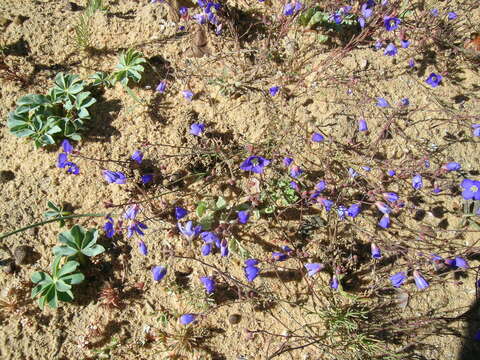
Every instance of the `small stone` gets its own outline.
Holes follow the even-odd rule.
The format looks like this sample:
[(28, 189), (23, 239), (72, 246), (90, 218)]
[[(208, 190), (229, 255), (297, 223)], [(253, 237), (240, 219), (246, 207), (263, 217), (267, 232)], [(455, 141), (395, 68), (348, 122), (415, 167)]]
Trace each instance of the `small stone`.
[(8, 170), (4, 170), (0, 171), (0, 183), (2, 183), (2, 184), (12, 180), (15, 178), (15, 174), (12, 171)]
[(233, 325), (238, 324), (241, 320), (241, 315), (237, 314), (233, 314), (231, 315), (230, 315), (228, 319), (229, 323)]
[(15, 262), (12, 260), (11, 259), (4, 267), (4, 272), (8, 274), (13, 274), (15, 271)]
[(362, 70), (366, 70), (367, 69), (369, 64), (367, 59), (363, 59), (360, 63), (360, 66)]
[(29, 246), (25, 245), (21, 245), (21, 246), (16, 247), (14, 251), (14, 258), (16, 263), (22, 265), (28, 264), (30, 262), (32, 253), (32, 248)]

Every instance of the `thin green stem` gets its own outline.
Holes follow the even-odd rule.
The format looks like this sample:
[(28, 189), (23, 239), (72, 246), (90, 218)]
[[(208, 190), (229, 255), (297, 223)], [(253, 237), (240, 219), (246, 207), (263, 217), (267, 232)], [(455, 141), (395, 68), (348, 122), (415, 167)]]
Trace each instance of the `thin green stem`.
[(47, 220), (32, 224), (22, 228), (15, 230), (11, 232), (0, 235), (0, 240), (4, 240), (3, 239), (20, 232), (33, 228), (50, 223), (58, 221), (76, 218), (87, 217), (103, 217), (107, 215), (105, 214), (80, 214), (76, 215), (73, 215), (61, 217), (56, 218)]

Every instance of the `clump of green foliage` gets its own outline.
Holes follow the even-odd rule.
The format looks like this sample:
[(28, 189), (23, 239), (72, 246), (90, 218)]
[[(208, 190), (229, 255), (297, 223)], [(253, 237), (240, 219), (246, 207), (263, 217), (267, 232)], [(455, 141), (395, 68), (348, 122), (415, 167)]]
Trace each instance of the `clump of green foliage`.
[(9, 114), (7, 125), (11, 133), (18, 137), (24, 137), (32, 139), (37, 148), (53, 144), (55, 144), (57, 139), (68, 138), (77, 141), (81, 140), (81, 130), (83, 130), (86, 120), (90, 119), (90, 114), (88, 108), (96, 102), (96, 99), (92, 97), (90, 92), (86, 90), (86, 83), (80, 79), (78, 75), (74, 75), (59, 73), (55, 78), (54, 86), (49, 91), (47, 95), (30, 94), (22, 97), (18, 100), (16, 109)]
[(55, 256), (65, 256), (69, 260), (77, 260), (82, 264), (86, 264), (87, 260), (87, 257), (92, 257), (100, 254), (106, 250), (101, 244), (97, 244), (98, 230), (93, 229), (87, 230), (77, 224), (73, 228), (68, 231), (60, 233), (59, 240), (63, 245), (61, 245), (54, 247), (53, 252)]
[(44, 214), (45, 218), (50, 219), (59, 219), (59, 227), (61, 227), (65, 226), (65, 220), (63, 220), (63, 217), (71, 215), (72, 213), (68, 211), (65, 211), (64, 208), (58, 205), (51, 201), (47, 201), (47, 207), (51, 210), (47, 210)]
[(38, 304), (42, 310), (46, 304), (52, 308), (57, 308), (59, 300), (67, 302), (72, 301), (74, 297), (71, 289), (73, 285), (81, 283), (84, 279), (84, 275), (76, 270), (79, 265), (79, 263), (75, 261), (68, 261), (60, 267), (61, 257), (55, 257), (52, 266), (52, 275), (44, 272), (36, 272), (30, 277), (33, 283), (38, 284), (33, 289), (31, 294), (32, 298), (38, 297)]
[(106, 11), (107, 9), (103, 4), (103, 0), (90, 0), (85, 10), (80, 17), (78, 23), (75, 28), (75, 39), (78, 47), (84, 49), (85, 49), (91, 46), (91, 37), (92, 33), (90, 28), (91, 20), (96, 11)]
[[(35, 272), (31, 277), (32, 282), (38, 285), (31, 292), (31, 298), (38, 297), (39, 306), (43, 309), (46, 303), (52, 308), (58, 308), (58, 300), (68, 302), (73, 300), (74, 296), (71, 290), (72, 285), (79, 284), (84, 280), (84, 276), (81, 272), (77, 271), (78, 266), (87, 264), (87, 258), (98, 255), (105, 251), (105, 248), (97, 243), (98, 231), (93, 229), (87, 230), (77, 224), (73, 228), (68, 231), (60, 233), (59, 240), (64, 245), (56, 246), (53, 250), (55, 257), (52, 266), (52, 271), (51, 275), (44, 272)], [(51, 209), (54, 205), (57, 210), (51, 210), (57, 213), (62, 210), (52, 202)], [(61, 267), (60, 264), (63, 258), (67, 259)]]
[(141, 53), (132, 49), (130, 49), (125, 52), (121, 53), (120, 57), (119, 62), (116, 67), (116, 71), (112, 75), (115, 82), (119, 82), (126, 87), (128, 87), (129, 80), (139, 83), (142, 77), (142, 74), (144, 70), (143, 64), (147, 62)]

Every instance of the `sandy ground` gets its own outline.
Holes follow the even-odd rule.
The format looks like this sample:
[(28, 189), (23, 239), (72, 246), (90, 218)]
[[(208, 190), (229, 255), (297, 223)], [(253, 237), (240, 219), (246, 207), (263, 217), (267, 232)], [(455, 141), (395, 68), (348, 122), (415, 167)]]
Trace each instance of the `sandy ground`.
[[(320, 130), (331, 139), (349, 139), (364, 146), (366, 155), (339, 154), (357, 168), (380, 163), (372, 154), (384, 154), (383, 164), (399, 167), (406, 161), (428, 153), (433, 168), (449, 160), (460, 162), (467, 175), (479, 170), (478, 141), (471, 140), (471, 115), (479, 116), (478, 69), (460, 56), (431, 63), (418, 57), (415, 70), (408, 70), (407, 61), (416, 54), (406, 51), (393, 61), (366, 47), (356, 48), (328, 67), (324, 61), (331, 56), (327, 49), (310, 59), (307, 48), (315, 34), (292, 31), (289, 36), (300, 44), (297, 52), (275, 71), (258, 64), (258, 74), (240, 69), (242, 61), (234, 56), (219, 56), (219, 51), (234, 52), (233, 42), (226, 40), (211, 43), (213, 58), (189, 59), (182, 55), (188, 47), (188, 36), (178, 36), (176, 23), (165, 6), (135, 1), (111, 1), (109, 15), (97, 13), (92, 22), (94, 55), (76, 49), (73, 30), (80, 12), (69, 9), (64, 1), (1, 1), (2, 18), (1, 43), (12, 45), (7, 61), (33, 80), (27, 88), (1, 78), (0, 115), (3, 120), (15, 106), (16, 99), (27, 93), (43, 93), (59, 70), (78, 74), (84, 78), (95, 71), (112, 71), (121, 50), (132, 47), (143, 52), (157, 71), (133, 91), (152, 106), (148, 109), (136, 103), (119, 85), (106, 91), (101, 102), (95, 105), (87, 137), (77, 146), (84, 155), (92, 158), (125, 160), (139, 147), (165, 177), (184, 168), (183, 159), (165, 157), (165, 148), (141, 144), (199, 145), (187, 132), (194, 116), (223, 137), (223, 145), (244, 149), (247, 144), (286, 144), (271, 150), (277, 157), (290, 153), (304, 170), (321, 172), (322, 159), (333, 154), (304, 140), (314, 131)], [(4, 311), (1, 316), (0, 359), (45, 359), (100, 358), (92, 351), (112, 346), (111, 359), (164, 359), (167, 354), (157, 340), (161, 329), (173, 330), (177, 315), (187, 312), (207, 312), (201, 326), (210, 334), (207, 351), (186, 355), (190, 359), (266, 359), (285, 343), (293, 346), (296, 340), (282, 335), (287, 331), (299, 331), (309, 319), (304, 311), (314, 305), (307, 295), (311, 285), (303, 276), (279, 276), (269, 264), (272, 275), (258, 279), (258, 288), (303, 306), (295, 306), (280, 302), (270, 306), (265, 299), (208, 298), (194, 279), (210, 272), (209, 266), (164, 255), (167, 247), (190, 257), (200, 244), (189, 245), (171, 233), (172, 223), (161, 219), (150, 221), (145, 239), (150, 251), (148, 258), (137, 254), (137, 239), (122, 238), (108, 244), (106, 252), (87, 275), (87, 282), (77, 288), (75, 301), (56, 310), (40, 310), (29, 299), (28, 281), (32, 272), (49, 268), (52, 247), (57, 243), (58, 225), (51, 224), (9, 237), (2, 246), (11, 250), (20, 245), (31, 245), (39, 255), (33, 264), (21, 266), (14, 275), (0, 272), (2, 299), (15, 297), (25, 301), (14, 314)], [(30, 142), (14, 138), (5, 126), (0, 127), (0, 170), (12, 171), (15, 178), (0, 184), (0, 234), (41, 220), (48, 200), (73, 206), (75, 213), (106, 213), (105, 200), (118, 204), (128, 201), (129, 195), (122, 186), (107, 185), (100, 174), (104, 164), (77, 159), (83, 174), (71, 177), (55, 166), (57, 150), (35, 150)], [(357, 222), (366, 232), (355, 234), (351, 228), (344, 233), (347, 255), (355, 253), (354, 241), (368, 245), (371, 235), (386, 243), (397, 238), (399, 244), (418, 242), (419, 253), (442, 249), (444, 255), (477, 244), (478, 232), (460, 232), (457, 211), (461, 204), (445, 192), (418, 205), (427, 215), (420, 220), (400, 219), (408, 227), (382, 234), (366, 216)], [(428, 291), (418, 292), (410, 282), (407, 291), (410, 300), (406, 309), (394, 309), (391, 327), (419, 327), (435, 316), (455, 317), (467, 311), (475, 299), (475, 273), (470, 271), (464, 279), (448, 275), (446, 281), (436, 281)], [(426, 359), (457, 359), (468, 324), (463, 321), (451, 321), (416, 334), (391, 349), (417, 346), (412, 352)], [(299, 225), (298, 216), (273, 220), (258, 220), (251, 234), (244, 230), (237, 235), (254, 258), (267, 259)], [(179, 203), (191, 209), (202, 194), (221, 195), (234, 201), (234, 190), (224, 184), (194, 184), (182, 198), (169, 194), (156, 203), (168, 209)], [(360, 287), (357, 296), (388, 287), (387, 275), (410, 264), (402, 259), (375, 272), (363, 262), (356, 269), (375, 285)], [(97, 297), (108, 281), (122, 289), (124, 307), (106, 311)], [(205, 80), (223, 77), (240, 81), (254, 89), (230, 98), (219, 94), (219, 88)], [(265, 90), (288, 77), (288, 71), (296, 67), (305, 74), (303, 84), (287, 84), (280, 95), (272, 99)], [(406, 96), (411, 100), (406, 122), (399, 110), (383, 110), (366, 100), (382, 96), (395, 104)], [(277, 359), (330, 359), (334, 356), (313, 346), (281, 355)], [(242, 280), (242, 258), (235, 254), (225, 260), (217, 256), (207, 259)], [(452, 75), (434, 92), (423, 83), (430, 71), (443, 71), (452, 60), (456, 68), (448, 67)], [(319, 230), (306, 250), (324, 260), (328, 255), (318, 248), (328, 247), (329, 234)], [(153, 283), (149, 268), (162, 263), (171, 269), (165, 283)], [(399, 137), (377, 141), (385, 123), (392, 120)], [(433, 241), (418, 240), (411, 229), (421, 232), (422, 226), (430, 226), (436, 233)], [(321, 273), (313, 286), (328, 298), (328, 275)], [(356, 133), (356, 121), (361, 116), (368, 118), (370, 134)], [(164, 78), (169, 79), (168, 92), (162, 96), (151, 90)], [(188, 87), (198, 95), (188, 104), (179, 93)], [(303, 267), (297, 258), (281, 264), (285, 271)], [(103, 225), (102, 218), (77, 221), (88, 228)], [(381, 174), (375, 169), (364, 176), (374, 184)], [(240, 324), (231, 324), (228, 320), (231, 314), (241, 314)], [(388, 189), (400, 192), (409, 186), (406, 181)], [(182, 276), (188, 280), (188, 291), (176, 284)], [(445, 210), (439, 218), (432, 210), (440, 206)], [(246, 45), (248, 50), (265, 40), (259, 39)], [(165, 328), (164, 314), (171, 314), (170, 322)], [(8, 251), (2, 249), (1, 260), (9, 257)], [(252, 332), (262, 329), (278, 336)], [(471, 267), (479, 265), (474, 256), (470, 261)], [(433, 154), (427, 151), (434, 147), (440, 149)], [(321, 75), (310, 70), (323, 68)], [(385, 300), (394, 297), (385, 292)], [(472, 16), (479, 19), (478, 9)], [(236, 168), (240, 158), (231, 165)]]

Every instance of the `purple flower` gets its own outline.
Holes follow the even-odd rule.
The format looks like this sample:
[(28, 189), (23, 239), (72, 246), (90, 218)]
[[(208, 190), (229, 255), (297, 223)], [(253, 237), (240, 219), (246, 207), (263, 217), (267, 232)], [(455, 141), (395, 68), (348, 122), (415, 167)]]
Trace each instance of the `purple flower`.
[(74, 174), (74, 175), (78, 175), (80, 172), (79, 168), (75, 163), (66, 161), (64, 164), (67, 169), (67, 173)]
[(414, 272), (413, 270), (413, 275), (415, 283), (418, 289), (422, 290), (430, 286), (429, 285), (429, 284), (422, 275), (419, 271), (415, 270)]
[(154, 177), (154, 175), (152, 174), (146, 174), (141, 176), (141, 180), (143, 184), (146, 184), (152, 181)]
[(280, 88), (279, 86), (274, 86), (270, 88), (269, 87), (269, 92), (272, 97), (274, 97), (279, 92)]
[(319, 192), (323, 192), (326, 188), (326, 182), (322, 180), (323, 181), (318, 182), (315, 186), (315, 190)]
[(394, 192), (385, 192), (382, 194), (385, 200), (389, 202), (396, 202), (399, 198), (398, 194)]
[(68, 158), (68, 157), (66, 153), (61, 153), (58, 155), (57, 162), (57, 167), (60, 168), (65, 168)]
[(378, 201), (374, 203), (377, 206), (378, 210), (384, 214), (390, 214), (392, 210), (391, 209), (388, 205), (382, 202)]
[(378, 247), (375, 243), (371, 243), (371, 254), (372, 258), (376, 259), (380, 259), (382, 257), (380, 248), (378, 248)]
[(183, 17), (187, 16), (188, 14), (188, 8), (183, 6), (179, 8), (179, 14)]
[(135, 219), (137, 215), (140, 210), (140, 206), (136, 204), (134, 204), (127, 209), (124, 214), (124, 218), (127, 219), (131, 220)]
[(103, 170), (103, 175), (105, 179), (108, 183), (125, 184), (126, 182), (126, 176), (124, 173), (120, 172), (115, 172), (107, 170)]
[(295, 181), (291, 181), (290, 183), (290, 187), (295, 190), (298, 191), (300, 191), (300, 187), (299, 186)]
[(303, 5), (303, 4), (297, 1), (294, 1), (296, 2), (285, 4), (283, 12), (284, 16), (291, 16), (295, 14), (300, 10), (302, 9)]
[(432, 87), (434, 88), (440, 85), (441, 82), (443, 78), (441, 75), (437, 74), (432, 72), (425, 81), (428, 84)]
[(211, 253), (212, 247), (212, 245), (210, 244), (204, 244), (201, 249), (201, 252), (203, 256), (207, 256)]
[(185, 314), (181, 316), (180, 315), (179, 322), (183, 325), (187, 325), (193, 322), (197, 319), (197, 315), (188, 313), (190, 314)]
[(341, 24), (342, 20), (343, 20), (341, 14), (336, 13), (331, 15), (331, 20), (332, 20), (337, 24)]
[(177, 224), (177, 226), (180, 232), (185, 236), (190, 239), (195, 237), (200, 233), (202, 229), (202, 225), (193, 226), (193, 222), (192, 221), (188, 221), (185, 225), (186, 226), (182, 225), (179, 221)]
[(480, 200), (480, 181), (476, 181), (468, 179), (464, 179), (461, 184), (461, 186), (464, 190), (462, 191), (462, 195), (465, 200), (469, 200), (473, 199), (476, 200)]
[(68, 154), (73, 152), (73, 147), (67, 139), (64, 139), (61, 145), (63, 145), (62, 146), (64, 153)]
[(366, 23), (366, 22), (365, 18), (361, 17), (359, 17), (358, 20), (358, 22), (361, 28), (363, 29), (365, 27)]
[(141, 239), (138, 243), (139, 250), (142, 255), (146, 256), (148, 254), (148, 250), (146, 245)]
[(289, 166), (293, 163), (294, 160), (292, 158), (288, 157), (284, 157), (283, 162), (284, 165), (288, 167)]
[(209, 294), (214, 293), (216, 285), (214, 279), (211, 277), (200, 277), (200, 280), (204, 286), (208, 295)]
[(409, 67), (412, 68), (415, 66), (415, 61), (412, 57), (410, 60), (409, 58)]
[(182, 94), (184, 98), (188, 101), (191, 101), (192, 100), (194, 95), (192, 91), (188, 90), (184, 90), (183, 92), (182, 90)]
[[(202, 25), (207, 23), (207, 15), (204, 13), (200, 13), (202, 14), (195, 14), (191, 17), (196, 20), (197, 23)], [(190, 90), (185, 90), (188, 91)], [(193, 97), (193, 94), (192, 95)]]
[(188, 214), (188, 211), (185, 209), (181, 207), (175, 207), (175, 218), (178, 220), (182, 219), (184, 217)]
[(222, 240), (221, 242), (220, 249), (220, 255), (223, 257), (227, 257), (229, 254), (228, 244), (226, 240)]
[(252, 282), (259, 274), (260, 271), (256, 266), (252, 265), (247, 265), (244, 269), (245, 276), (248, 282)]
[(398, 53), (398, 49), (397, 48), (393, 43), (389, 43), (386, 47), (384, 51), (384, 55), (389, 56), (394, 56)]
[(272, 258), (274, 261), (278, 261), (278, 262), (287, 260), (288, 258), (288, 254), (280, 252), (273, 252), (272, 254)]
[(455, 256), (455, 266), (459, 268), (467, 269), (471, 268), (470, 267), (467, 261), (462, 257), (457, 256), (456, 258)]
[(271, 161), (259, 156), (250, 156), (240, 165), (240, 169), (241, 169), (245, 171), (251, 171), (258, 174), (263, 173), (264, 167), (268, 165)]
[(400, 105), (403, 106), (407, 106), (411, 103), (410, 102), (408, 98), (402, 98), (400, 101)]
[(361, 7), (361, 13), (364, 18), (368, 18), (372, 16), (373, 12), (373, 8), (375, 4), (376, 3), (372, 2), (368, 1), (368, 2), (363, 4)]
[(347, 215), (353, 218), (355, 218), (361, 211), (361, 204), (353, 204), (348, 208), (347, 213)]
[(324, 141), (324, 136), (319, 133), (313, 133), (311, 139), (314, 142), (320, 142)]
[(330, 283), (330, 287), (335, 290), (337, 290), (339, 286), (339, 281), (337, 275), (333, 275), (332, 279)]
[(313, 276), (324, 268), (324, 265), (320, 263), (309, 263), (304, 265), (308, 272), (308, 274), (309, 276)]
[(115, 234), (114, 221), (111, 216), (106, 217), (107, 221), (104, 225), (103, 228), (105, 232), (105, 236), (108, 238), (112, 238)]
[(324, 206), (326, 211), (329, 212), (331, 209), (334, 203), (332, 200), (330, 200), (322, 198), (321, 201)]
[(383, 215), (378, 224), (381, 227), (385, 229), (390, 227), (390, 218), (388, 214), (384, 214), (386, 215)]
[(435, 8), (431, 10), (431, 15), (435, 17), (437, 17), (439, 14), (439, 10)]
[(303, 170), (301, 170), (299, 166), (293, 165), (290, 170), (290, 174), (293, 178), (297, 178), (303, 174)]
[(376, 100), (377, 100), (377, 104), (376, 105), (380, 107), (390, 107), (390, 105), (388, 101), (384, 98), (380, 97), (377, 97)]
[(390, 280), (393, 286), (397, 288), (398, 288), (404, 283), (407, 278), (406, 273), (404, 272), (397, 272), (397, 273), (391, 276), (390, 275)]
[(458, 15), (454, 12), (449, 12), (448, 15), (448, 19), (451, 20), (457, 19)]
[(394, 170), (389, 170), (388, 169), (387, 174), (392, 177), (396, 175), (396, 171)]
[(200, 136), (204, 130), (205, 129), (205, 125), (201, 123), (195, 123), (191, 125), (190, 130), (190, 134), (197, 136)]
[(128, 238), (132, 237), (134, 233), (136, 233), (141, 236), (145, 235), (143, 234), (145, 233), (141, 230), (143, 229), (147, 229), (149, 227), (148, 226), (140, 222), (135, 220), (127, 227), (127, 236)]
[(248, 221), (250, 215), (249, 214), (247, 211), (239, 211), (237, 214), (238, 222), (241, 224), (246, 224)]
[(166, 81), (161, 81), (158, 85), (157, 84), (156, 91), (160, 93), (164, 93), (166, 89), (167, 84)]
[(244, 263), (247, 267), (250, 266), (255, 266), (259, 264), (259, 260), (257, 259), (248, 259), (244, 261)]
[(216, 246), (219, 247), (221, 246), (221, 241), (219, 237), (216, 234), (212, 232), (202, 232), (200, 235), (205, 243), (210, 244), (215, 243)]
[(339, 205), (337, 209), (337, 215), (339, 216), (340, 220), (344, 220), (346, 215), (347, 215), (347, 208), (345, 206), (341, 205)]
[(358, 172), (356, 172), (353, 168), (349, 168), (348, 171), (349, 177), (354, 178), (359, 176)]
[(369, 172), (371, 171), (371, 167), (367, 166), (361, 166), (361, 167), (364, 171)]
[(367, 123), (365, 119), (362, 118), (358, 120), (358, 130), (361, 132), (368, 131), (368, 128)]
[(383, 42), (381, 40), (377, 40), (375, 44), (374, 45), (375, 49), (378, 50), (382, 48), (383, 46)]
[(393, 17), (385, 17), (384, 20), (384, 25), (386, 30), (388, 31), (392, 31), (398, 28), (398, 27), (401, 22), (399, 18)]
[(480, 137), (480, 124), (474, 124), (472, 125), (473, 131), (473, 136), (478, 137)]
[(427, 158), (424, 162), (424, 166), (427, 168), (430, 168), (430, 162)]
[(143, 154), (140, 150), (136, 150), (131, 157), (131, 159), (135, 161), (139, 164), (141, 164), (143, 159)]
[(457, 162), (449, 162), (443, 166), (444, 169), (448, 171), (457, 171), (461, 169), (461, 164), (460, 164)]
[(162, 280), (165, 276), (167, 272), (167, 270), (165, 267), (161, 266), (156, 266), (152, 268), (153, 279), (156, 281), (158, 281)]
[(408, 48), (410, 45), (410, 41), (403, 39), (405, 40), (401, 40), (401, 47), (404, 48)]
[(423, 186), (423, 180), (421, 175), (420, 174), (416, 174), (412, 179), (412, 187), (417, 190), (421, 189)]

